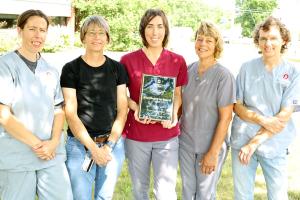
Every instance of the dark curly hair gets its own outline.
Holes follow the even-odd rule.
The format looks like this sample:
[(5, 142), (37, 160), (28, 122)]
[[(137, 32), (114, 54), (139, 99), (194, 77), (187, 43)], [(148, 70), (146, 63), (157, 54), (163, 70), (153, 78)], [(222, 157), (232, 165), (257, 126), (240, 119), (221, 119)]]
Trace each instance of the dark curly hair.
[(282, 23), (279, 19), (272, 16), (269, 16), (265, 21), (257, 25), (255, 30), (253, 34), (253, 39), (255, 44), (258, 46), (259, 42), (259, 38), (260, 36), (259, 31), (261, 30), (265, 31), (269, 31), (271, 26), (274, 26), (278, 28), (280, 32), (281, 38), (282, 36), (283, 41), (285, 41), (285, 45), (284, 43), (281, 48), (281, 53), (283, 53), (287, 50), (288, 46), (288, 44), (291, 40), (291, 37), (290, 32), (287, 28), (285, 24)]

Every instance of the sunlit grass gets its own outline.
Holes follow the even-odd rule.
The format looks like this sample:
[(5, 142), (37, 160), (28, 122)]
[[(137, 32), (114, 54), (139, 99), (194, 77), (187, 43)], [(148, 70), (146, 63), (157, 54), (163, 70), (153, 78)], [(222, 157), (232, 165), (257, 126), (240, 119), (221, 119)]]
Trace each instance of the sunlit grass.
[[(217, 199), (222, 200), (233, 200), (233, 184), (231, 166), (231, 157), (229, 153), (226, 161), (224, 165), (221, 178), (218, 185), (217, 192)], [(130, 176), (128, 172), (127, 164), (125, 161), (122, 171), (115, 189), (114, 196), (113, 200), (129, 200), (133, 199), (131, 191), (132, 188), (131, 183)], [(266, 188), (261, 168), (258, 168), (256, 177), (255, 192), (255, 200), (267, 200)], [(178, 200), (181, 200), (181, 182), (180, 173), (178, 169), (177, 183), (176, 192), (177, 190)], [(289, 191), (289, 200), (300, 200), (300, 190), (296, 191)], [(153, 182), (151, 182), (151, 187), (149, 191), (150, 193), (150, 200), (154, 200), (153, 193)]]

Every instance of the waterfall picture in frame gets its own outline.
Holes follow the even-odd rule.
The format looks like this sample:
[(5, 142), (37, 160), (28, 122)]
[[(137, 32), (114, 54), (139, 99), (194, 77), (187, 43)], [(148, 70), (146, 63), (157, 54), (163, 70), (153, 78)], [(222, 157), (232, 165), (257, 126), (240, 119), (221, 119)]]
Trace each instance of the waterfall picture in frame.
[(155, 75), (143, 74), (141, 92), (140, 99), (139, 118), (141, 119), (148, 118), (155, 121), (172, 120), (173, 113), (174, 93), (176, 85), (176, 77), (159, 76)]

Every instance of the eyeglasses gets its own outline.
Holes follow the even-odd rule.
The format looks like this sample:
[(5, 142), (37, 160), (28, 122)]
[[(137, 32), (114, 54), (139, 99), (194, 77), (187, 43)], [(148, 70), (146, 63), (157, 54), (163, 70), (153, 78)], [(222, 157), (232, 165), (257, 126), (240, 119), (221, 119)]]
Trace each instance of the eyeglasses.
[(280, 38), (274, 37), (270, 38), (260, 37), (259, 40), (260, 43), (265, 44), (269, 41), (272, 45), (273, 44), (280, 42)]
[(98, 31), (100, 32), (92, 31), (87, 31), (86, 35), (90, 37), (95, 37), (100, 36), (98, 37), (103, 37), (107, 34), (106, 33), (105, 31)]

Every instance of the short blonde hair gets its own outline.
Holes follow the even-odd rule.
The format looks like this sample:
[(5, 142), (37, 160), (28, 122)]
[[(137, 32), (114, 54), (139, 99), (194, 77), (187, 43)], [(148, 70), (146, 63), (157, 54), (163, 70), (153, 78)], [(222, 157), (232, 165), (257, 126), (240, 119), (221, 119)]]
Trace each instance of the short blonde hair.
[(101, 16), (97, 15), (95, 15), (87, 17), (81, 27), (80, 32), (80, 39), (82, 43), (84, 39), (87, 32), (89, 26), (93, 24), (94, 25), (96, 25), (104, 29), (106, 33), (108, 40), (109, 43), (110, 41), (110, 30), (108, 22)]
[(200, 24), (199, 28), (197, 30), (195, 35), (195, 39), (196, 39), (198, 35), (202, 35), (212, 37), (215, 39), (216, 45), (215, 44), (214, 58), (219, 59), (223, 51), (223, 40), (221, 34), (217, 28), (214, 24), (210, 22), (202, 21)]

